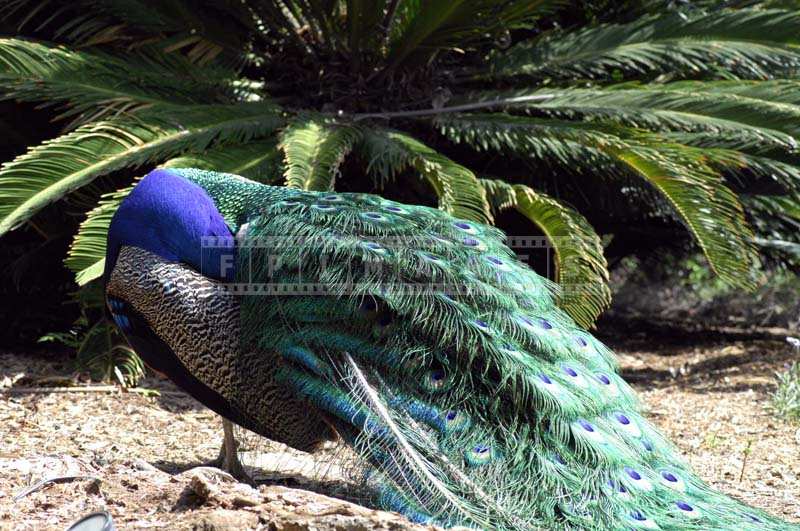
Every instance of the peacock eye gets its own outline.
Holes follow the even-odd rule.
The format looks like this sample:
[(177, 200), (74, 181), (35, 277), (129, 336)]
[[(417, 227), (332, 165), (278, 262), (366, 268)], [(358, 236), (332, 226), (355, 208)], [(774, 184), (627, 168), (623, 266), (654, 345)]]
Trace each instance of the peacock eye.
[(461, 221), (453, 223), (453, 227), (461, 231), (465, 232), (469, 234), (477, 234), (477, 230), (476, 227), (466, 222)]
[(631, 518), (638, 521), (644, 521), (647, 519), (642, 513), (638, 511), (635, 511), (631, 513)]
[(492, 461), (494, 457), (491, 446), (484, 444), (478, 444), (465, 453), (465, 459), (468, 465), (473, 466), (480, 466), (488, 463)]
[(441, 367), (435, 367), (427, 371), (422, 378), (422, 388), (429, 393), (438, 393), (446, 391), (452, 387), (453, 381), (452, 377)]
[(638, 481), (642, 479), (642, 477), (640, 473), (634, 469), (633, 469), (629, 467), (625, 467), (625, 471), (628, 476), (632, 479)]
[(362, 214), (362, 217), (370, 220), (377, 221), (386, 221), (387, 219), (386, 217), (379, 213), (375, 212), (366, 212)]
[(380, 254), (386, 254), (387, 250), (379, 244), (375, 242), (363, 242), (364, 247), (375, 253)]
[(427, 261), (433, 262), (436, 263), (441, 263), (443, 262), (442, 258), (432, 253), (424, 252), (419, 254)]

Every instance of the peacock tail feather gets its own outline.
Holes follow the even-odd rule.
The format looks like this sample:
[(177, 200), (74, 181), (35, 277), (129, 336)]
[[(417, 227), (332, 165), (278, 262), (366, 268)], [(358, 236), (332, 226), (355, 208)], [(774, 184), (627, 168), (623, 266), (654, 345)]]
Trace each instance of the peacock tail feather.
[(401, 512), (415, 521), (493, 529), (587, 529), (742, 530), (789, 529), (793, 527), (715, 491), (694, 475), (672, 446), (642, 416), (637, 398), (619, 375), (613, 353), (556, 307), (557, 287), (516, 260), (501, 231), (482, 224), (460, 220), (436, 209), (401, 204), (368, 194), (320, 193), (265, 186), (230, 175), (182, 169), (173, 171), (206, 189), (236, 235), (236, 281), (227, 287), (242, 296), (240, 311), (242, 341), (264, 352), (277, 352), (285, 362), (278, 378), (322, 413), (369, 467), (366, 479), (379, 506)]

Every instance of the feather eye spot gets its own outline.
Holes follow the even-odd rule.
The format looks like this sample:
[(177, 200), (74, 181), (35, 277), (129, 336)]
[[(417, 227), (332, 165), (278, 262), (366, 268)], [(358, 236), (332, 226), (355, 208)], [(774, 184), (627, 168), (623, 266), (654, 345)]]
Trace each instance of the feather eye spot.
[(563, 366), (562, 369), (563, 372), (573, 378), (578, 376), (578, 373), (571, 367), (567, 366)]
[(621, 483), (616, 481), (609, 480), (606, 484), (617, 492), (621, 494), (626, 494), (628, 491), (626, 487)]
[(611, 380), (610, 379), (607, 375), (602, 373), (597, 373), (596, 378), (601, 384), (605, 385), (609, 385), (611, 384)]
[(563, 466), (567, 464), (566, 462), (559, 453), (555, 452), (554, 451), (551, 455), (551, 461), (559, 465)]
[(449, 389), (452, 383), (452, 379), (448, 377), (447, 373), (442, 368), (435, 368), (430, 370), (429, 370), (423, 379), (422, 385), (425, 390), (431, 393), (438, 393)]
[(468, 465), (473, 466), (480, 466), (489, 463), (493, 458), (493, 452), (491, 447), (485, 444), (478, 444), (465, 453), (465, 459)]
[(391, 212), (396, 213), (404, 213), (408, 212), (404, 209), (393, 205), (387, 205), (389, 206), (385, 206), (385, 209)]
[(593, 425), (587, 421), (583, 419), (579, 419), (581, 420), (578, 420), (578, 424), (586, 431), (590, 433), (594, 433), (596, 431)]
[(454, 227), (469, 234), (477, 234), (477, 231), (476, 227), (466, 222), (460, 221), (453, 223)]
[(444, 260), (439, 256), (435, 254), (427, 252), (423, 252), (419, 254), (427, 261), (435, 263), (444, 263)]
[(322, 201), (331, 202), (338, 202), (343, 200), (343, 199), (340, 195), (334, 194), (328, 194), (330, 195), (326, 195), (321, 198)]
[(580, 336), (576, 336), (575, 340), (579, 347), (584, 348), (588, 347), (589, 345), (588, 341), (584, 338)]
[(299, 201), (293, 200), (283, 200), (278, 203), (278, 204), (284, 206), (290, 206), (290, 207), (302, 205)]
[(539, 322), (540, 327), (546, 330), (550, 330), (554, 328), (551, 322), (546, 319), (540, 319)]
[(438, 295), (439, 297), (447, 302), (451, 303), (455, 303), (457, 301), (447, 294), (448, 293), (441, 292)]
[(640, 473), (634, 469), (629, 467), (625, 467), (625, 473), (632, 479), (636, 481), (641, 481), (642, 477)]
[(646, 451), (651, 452), (655, 449), (653, 445), (649, 440), (645, 439), (643, 441), (642, 439), (642, 444)]
[(457, 415), (458, 415), (456, 411), (451, 410), (446, 413), (445, 418), (448, 421), (452, 421), (456, 419)]
[(629, 515), (631, 520), (637, 528), (652, 529), (660, 529), (658, 525), (651, 519), (639, 511), (634, 510)]
[(618, 411), (611, 414), (611, 418), (616, 421), (621, 429), (627, 434), (637, 438), (641, 436), (641, 431), (637, 425), (629, 416), (622, 412)]
[(750, 514), (747, 514), (745, 515), (749, 521), (756, 523), (762, 523), (762, 520), (754, 515)]
[(361, 217), (369, 220), (376, 221), (386, 221), (388, 218), (381, 214), (376, 212), (373, 212), (369, 211), (371, 212), (366, 212), (361, 214)]
[(545, 384), (550, 385), (553, 383), (552, 381), (546, 374), (542, 373), (538, 375), (539, 379)]
[(663, 484), (668, 487), (675, 490), (681, 491), (685, 491), (686, 487), (685, 483), (679, 475), (669, 470), (661, 470), (659, 473)]
[(490, 332), (490, 328), (488, 323), (485, 321), (481, 319), (475, 319), (474, 321), (473, 319), (473, 324), (479, 329), (485, 332)]
[(480, 244), (479, 240), (472, 238), (467, 237), (469, 238), (464, 238), (462, 241), (464, 245), (471, 247), (478, 247)]
[[(486, 256), (485, 259), (492, 267), (500, 271), (507, 272), (511, 270), (511, 266), (506, 262), (501, 259), (494, 256)], [(502, 278), (499, 272), (497, 274), (498, 281), (502, 282)]]
[(364, 247), (371, 251), (372, 251), (378, 254), (384, 254), (387, 252), (385, 248), (379, 244), (375, 242), (369, 242), (369, 241), (363, 243)]
[(573, 383), (579, 387), (584, 388), (588, 387), (588, 383), (584, 377), (580, 374), (572, 367), (565, 364), (561, 366), (562, 372), (570, 377), (573, 381)]
[(694, 507), (693, 507), (689, 504), (683, 501), (676, 501), (675, 504), (679, 509), (685, 512), (691, 512), (695, 511)]
[(322, 211), (330, 212), (336, 210), (337, 207), (333, 205), (323, 204), (313, 204), (312, 207), (313, 208), (317, 210)]

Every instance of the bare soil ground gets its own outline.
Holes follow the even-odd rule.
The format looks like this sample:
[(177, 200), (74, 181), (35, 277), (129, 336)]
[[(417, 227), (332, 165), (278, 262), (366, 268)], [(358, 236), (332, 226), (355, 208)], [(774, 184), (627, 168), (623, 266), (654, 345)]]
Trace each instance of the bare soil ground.
[[(387, 513), (364, 512), (350, 504), (340, 506), (328, 498), (305, 498), (301, 491), (272, 486), (247, 491), (243, 485), (200, 475), (196, 468), (215, 459), (222, 436), (218, 418), (164, 380), (147, 379), (142, 386), (159, 390), (160, 397), (133, 393), (50, 393), (8, 394), (8, 389), (42, 385), (44, 377), (68, 374), (67, 367), (44, 356), (0, 354), (0, 413), (0, 530), (63, 529), (82, 514), (102, 508), (113, 514), (118, 529), (398, 529), (407, 525)], [(631, 334), (615, 345), (625, 375), (640, 393), (651, 419), (675, 444), (701, 477), (720, 490), (790, 521), (800, 522), (800, 426), (786, 425), (766, 410), (775, 375), (795, 355), (787, 343), (776, 340), (732, 340), (702, 333), (677, 335), (656, 339)], [(13, 497), (45, 476), (92, 475), (101, 481), (75, 480), (49, 485), (14, 502)], [(300, 484), (312, 490), (330, 491), (330, 485)], [(296, 479), (282, 482), (297, 487)], [(58, 379), (43, 382), (63, 385)]]

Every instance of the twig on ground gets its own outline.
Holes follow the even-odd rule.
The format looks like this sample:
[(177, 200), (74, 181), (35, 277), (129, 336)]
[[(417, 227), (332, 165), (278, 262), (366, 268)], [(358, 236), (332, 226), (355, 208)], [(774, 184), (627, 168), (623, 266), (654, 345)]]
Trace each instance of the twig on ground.
[(744, 456), (743, 458), (742, 465), (739, 478), (740, 483), (743, 479), (748, 457), (751, 452), (751, 448), (753, 441), (752, 439), (748, 439), (747, 444), (743, 452)]
[(116, 393), (114, 392), (140, 394), (146, 396), (177, 396), (186, 394), (179, 391), (159, 391), (154, 389), (134, 388), (122, 388), (118, 386), (110, 385), (97, 385), (95, 386), (53, 387), (20, 387), (0, 389), (0, 393), (13, 394), (35, 394), (39, 393), (43, 394), (56, 393)]
[(33, 493), (50, 484), (60, 483), (64, 483), (77, 480), (86, 480), (101, 481), (100, 478), (94, 476), (78, 475), (74, 475), (72, 476), (64, 476), (48, 478), (41, 480), (14, 496), (13, 501), (15, 502)]

